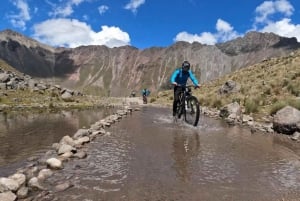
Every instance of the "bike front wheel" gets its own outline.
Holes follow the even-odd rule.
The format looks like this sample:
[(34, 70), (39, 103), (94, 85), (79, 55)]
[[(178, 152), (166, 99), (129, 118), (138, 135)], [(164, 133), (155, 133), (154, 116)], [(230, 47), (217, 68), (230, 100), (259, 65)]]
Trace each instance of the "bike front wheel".
[(188, 97), (186, 101), (187, 104), (185, 110), (185, 121), (189, 124), (194, 126), (198, 126), (197, 125), (199, 121), (200, 113), (200, 109), (199, 102), (196, 97), (192, 96), (190, 97)]

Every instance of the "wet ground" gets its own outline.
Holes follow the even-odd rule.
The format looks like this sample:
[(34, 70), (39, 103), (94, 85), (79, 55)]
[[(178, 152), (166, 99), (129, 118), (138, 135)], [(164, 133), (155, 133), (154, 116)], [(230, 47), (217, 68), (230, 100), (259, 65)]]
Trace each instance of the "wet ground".
[(88, 157), (80, 160), (73, 160), (66, 163), (64, 169), (56, 172), (54, 176), (49, 179), (46, 184), (49, 188), (60, 183), (71, 182), (74, 186), (62, 192), (54, 193), (58, 200), (66, 201), (190, 201), (259, 201), (300, 200), (300, 157), (296, 151), (283, 143), (275, 134), (251, 133), (248, 129), (237, 126), (229, 126), (221, 121), (202, 116), (197, 127), (189, 126), (181, 122), (174, 123), (170, 114), (170, 109), (145, 107), (141, 111), (135, 112), (108, 129), (112, 134), (99, 137), (88, 145)]

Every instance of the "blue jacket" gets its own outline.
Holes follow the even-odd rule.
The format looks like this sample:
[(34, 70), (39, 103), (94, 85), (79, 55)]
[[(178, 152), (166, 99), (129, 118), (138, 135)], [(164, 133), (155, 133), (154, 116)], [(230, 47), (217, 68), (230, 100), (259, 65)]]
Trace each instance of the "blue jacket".
[(150, 90), (146, 89), (147, 90), (143, 89), (142, 91), (142, 95), (149, 96), (150, 94)]
[(187, 73), (183, 73), (182, 68), (179, 68), (175, 70), (172, 75), (170, 81), (172, 82), (170, 83), (176, 82), (178, 84), (182, 85), (186, 85), (188, 78), (190, 78), (194, 85), (198, 85), (198, 81), (190, 69)]

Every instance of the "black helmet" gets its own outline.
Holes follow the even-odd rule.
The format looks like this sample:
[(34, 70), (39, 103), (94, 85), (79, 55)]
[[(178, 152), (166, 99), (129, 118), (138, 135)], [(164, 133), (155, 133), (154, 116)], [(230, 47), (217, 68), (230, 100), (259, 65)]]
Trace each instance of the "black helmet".
[(182, 64), (182, 70), (187, 72), (188, 70), (189, 72), (190, 67), (190, 63), (188, 61), (184, 61)]

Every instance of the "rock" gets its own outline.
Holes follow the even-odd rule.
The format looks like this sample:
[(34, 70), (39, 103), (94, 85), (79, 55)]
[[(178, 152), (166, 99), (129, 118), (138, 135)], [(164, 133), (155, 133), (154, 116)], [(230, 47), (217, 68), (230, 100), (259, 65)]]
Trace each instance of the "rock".
[(87, 153), (83, 151), (80, 151), (72, 156), (75, 158), (77, 158), (82, 159), (87, 157)]
[(61, 97), (62, 99), (67, 102), (73, 102), (74, 101), (73, 96), (70, 92), (66, 91), (61, 95)]
[(53, 143), (52, 145), (52, 149), (53, 147), (57, 152), (60, 146), (60, 144), (58, 143)]
[(75, 185), (71, 184), (68, 180), (67, 182), (60, 184), (59, 184), (54, 187), (55, 191), (56, 192), (60, 192), (65, 190), (74, 186)]
[(296, 132), (292, 135), (291, 139), (295, 141), (298, 141), (300, 138), (300, 132)]
[(58, 153), (59, 155), (69, 152), (74, 152), (75, 153), (76, 152), (76, 148), (73, 147), (73, 146), (66, 144), (62, 144), (59, 148)]
[(17, 191), (20, 186), (17, 181), (16, 181), (12, 179), (2, 177), (1, 179), (0, 177), (0, 192), (11, 191)]
[(29, 189), (26, 187), (22, 187), (17, 191), (17, 195), (18, 199), (22, 199), (27, 197), (28, 195)]
[(88, 136), (89, 134), (89, 130), (87, 129), (79, 129), (74, 135), (74, 137), (73, 135), (74, 139), (77, 139), (84, 136)]
[(40, 185), (38, 178), (36, 177), (31, 178), (28, 182), (28, 187), (29, 187), (35, 190), (45, 190), (45, 188), (41, 186), (41, 183)]
[(221, 94), (224, 94), (238, 92), (240, 89), (240, 85), (238, 85), (235, 81), (229, 80), (225, 82), (219, 90), (220, 95)]
[(46, 161), (47, 165), (51, 168), (49, 169), (62, 169), (62, 162), (59, 160), (55, 158), (51, 158)]
[(61, 155), (60, 154), (59, 160), (64, 161), (68, 160), (68, 159), (74, 155), (72, 152), (67, 152), (65, 153)]
[(11, 179), (15, 180), (19, 185), (20, 186), (24, 184), (26, 180), (26, 176), (24, 174), (20, 174), (19, 173), (15, 174), (9, 177)]
[(231, 103), (227, 105), (222, 108), (221, 109), (219, 115), (220, 117), (224, 118), (228, 118), (230, 115), (231, 119), (233, 118), (239, 121), (242, 121), (243, 115), (242, 116), (242, 111), (240, 105), (236, 102), (232, 103)]
[(35, 165), (34, 167), (31, 167), (25, 170), (24, 174), (26, 175), (27, 180), (29, 180), (35, 176), (33, 175), (36, 175), (39, 170), (38, 169)]
[(0, 89), (2, 90), (6, 90), (7, 88), (7, 84), (5, 83), (0, 83)]
[(42, 169), (38, 174), (37, 179), (38, 177), (38, 180), (42, 181), (50, 177), (51, 175), (52, 177), (53, 171), (49, 169)]
[(253, 117), (252, 117), (248, 115), (243, 115), (242, 122), (248, 124), (248, 122), (253, 122)]
[(95, 125), (91, 125), (90, 129), (93, 131), (96, 131), (101, 129), (102, 127), (102, 125), (94, 124)]
[(10, 79), (10, 77), (8, 73), (0, 73), (0, 82), (3, 83), (8, 82)]
[(6, 191), (8, 192), (0, 193), (0, 200), (3, 201), (15, 201), (17, 197), (15, 194), (10, 191)]
[(74, 140), (69, 136), (65, 136), (61, 139), (60, 144), (68, 144), (66, 145), (74, 146), (75, 144)]
[(300, 111), (290, 106), (287, 106), (283, 108), (276, 113), (273, 120), (273, 127), (274, 131), (279, 132), (277, 133), (292, 134), (297, 131), (299, 132), (300, 130), (300, 126), (299, 128), (300, 122)]
[(105, 120), (101, 120), (100, 122), (102, 125), (102, 127), (110, 127), (112, 125)]
[(76, 140), (75, 139), (75, 144), (78, 145), (82, 145), (82, 144), (90, 142), (90, 138), (86, 136), (84, 137), (82, 137)]

